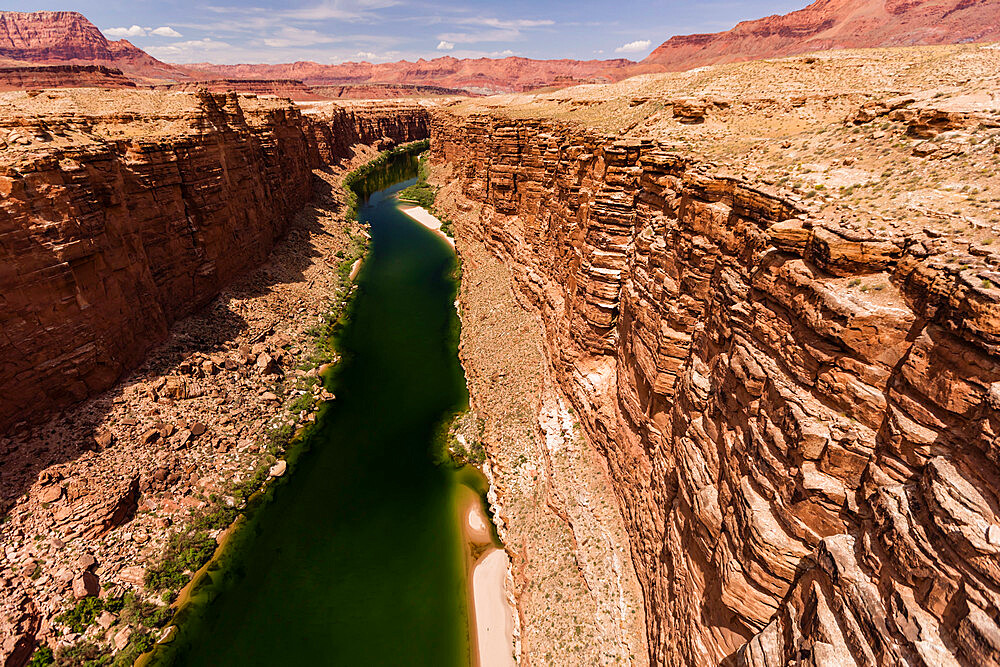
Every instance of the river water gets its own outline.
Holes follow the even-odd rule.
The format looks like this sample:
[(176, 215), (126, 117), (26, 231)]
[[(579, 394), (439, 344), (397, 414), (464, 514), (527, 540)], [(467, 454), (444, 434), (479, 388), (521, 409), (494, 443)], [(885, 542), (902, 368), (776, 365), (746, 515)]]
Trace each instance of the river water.
[(440, 427), (449, 416), (467, 404), (464, 376), (457, 357), (458, 320), (454, 307), (456, 258), (450, 245), (400, 212), (392, 194), (413, 182), (417, 164), (413, 156), (399, 156), (358, 186), (363, 204), (358, 216), (371, 225), (372, 243), (357, 280), (358, 288), (337, 343), (343, 359), (326, 383), (338, 398), (323, 407), (315, 430), (290, 465), (290, 473), (276, 483), (210, 569), (194, 586), (190, 602), (177, 617), (181, 630), (167, 651), (157, 650), (153, 662), (183, 665), (470, 665), (470, 647), (465, 546), (457, 518), (463, 487), (474, 476), (445, 462)]

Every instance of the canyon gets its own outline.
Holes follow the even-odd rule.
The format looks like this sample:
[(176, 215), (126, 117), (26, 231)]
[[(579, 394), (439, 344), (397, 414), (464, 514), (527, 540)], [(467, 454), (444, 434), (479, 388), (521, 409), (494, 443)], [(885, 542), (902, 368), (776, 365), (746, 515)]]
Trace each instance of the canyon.
[(386, 146), (426, 135), (426, 114), (421, 107), (398, 108), (322, 106), (308, 117), (286, 103), (203, 93), (176, 98), (143, 92), (107, 96), (67, 93), (11, 94), (0, 102), (7, 109), (1, 126), (5, 136), (1, 239), (6, 267), (0, 285), (4, 300), (1, 382), (19, 387), (0, 401), (0, 427), (7, 429), (41, 403), (57, 409), (107, 388), (165, 338), (170, 324), (208, 303), (223, 285), (262, 261), (284, 231), (285, 221), (312, 197), (311, 169), (346, 158), (352, 145)]
[(90, 640), (123, 652), (147, 628), (110, 615), (78, 633), (63, 620), (68, 601), (136, 593), (157, 601), (148, 574), (173, 535), (234, 492), (228, 482), (285, 474), (267, 443), (274, 430), (314, 422), (321, 388), (294, 414), (302, 381), (315, 383), (320, 369), (309, 361), (310, 336), (347, 298), (340, 274), (368, 233), (347, 215), (344, 173), (385, 149), (429, 136), (435, 212), (450, 222), (462, 264), (460, 352), (485, 453), (491, 504), (510, 562), (521, 664), (787, 665), (1000, 664), (1000, 319), (1000, 79), (1000, 51), (993, 45), (966, 44), (893, 49), (842, 50), (645, 76), (548, 92), (420, 102), (309, 102), (204, 90), (37, 90), (0, 93), (0, 420), (4, 517), (0, 652), (5, 664), (23, 665), (39, 644), (63, 648)]
[(344, 285), (338, 267), (363, 246), (364, 230), (350, 219), (340, 182), (346, 170), (377, 155), (379, 149), (427, 135), (427, 110), (420, 105), (331, 104), (306, 115), (287, 101), (204, 92), (185, 94), (138, 91), (100, 92), (85, 89), (3, 94), (4, 148), (3, 278), (4, 382), (10, 383), (3, 408), (2, 485), (4, 561), (0, 602), (0, 653), (5, 664), (23, 665), (39, 643), (56, 648), (95, 641), (113, 650), (141, 651), (149, 632), (135, 621), (92, 626), (86, 640), (55, 621), (71, 601), (101, 592), (115, 599), (143, 586), (144, 572), (159, 560), (171, 536), (184, 531), (211, 502), (270, 472), (277, 440), (316, 416), (297, 387), (317, 384), (318, 368), (301, 369), (314, 353), (309, 334), (343, 303)]

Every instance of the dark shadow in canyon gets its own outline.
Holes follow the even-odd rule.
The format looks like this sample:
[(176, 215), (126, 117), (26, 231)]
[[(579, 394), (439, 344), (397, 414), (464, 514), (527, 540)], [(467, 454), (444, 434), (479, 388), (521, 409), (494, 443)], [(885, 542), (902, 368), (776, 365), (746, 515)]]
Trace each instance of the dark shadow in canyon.
[[(342, 212), (344, 199), (336, 196), (330, 183), (314, 174), (312, 199), (289, 222), (262, 265), (243, 274), (225, 286), (205, 305), (192, 314), (170, 324), (167, 337), (154, 343), (142, 362), (123, 371), (112, 388), (81, 401), (58, 413), (41, 413), (39, 421), (32, 424), (20, 423), (0, 438), (0, 523), (20, 497), (38, 480), (40, 472), (52, 466), (77, 460), (86, 453), (97, 449), (96, 437), (100, 427), (117, 404), (125, 400), (126, 390), (136, 384), (147, 384), (158, 377), (176, 373), (181, 363), (195, 353), (213, 354), (229, 351), (236, 337), (250, 329), (250, 323), (231, 307), (232, 301), (266, 295), (275, 285), (303, 281), (306, 270), (321, 253), (312, 240), (323, 235), (329, 235), (320, 222), (321, 217)], [(133, 436), (137, 441), (156, 419), (136, 412)], [(264, 338), (276, 331), (261, 329), (252, 338)], [(129, 479), (116, 480), (125, 488), (129, 486)], [(251, 367), (234, 372), (244, 373), (256, 371)], [(118, 525), (132, 519), (130, 512)]]

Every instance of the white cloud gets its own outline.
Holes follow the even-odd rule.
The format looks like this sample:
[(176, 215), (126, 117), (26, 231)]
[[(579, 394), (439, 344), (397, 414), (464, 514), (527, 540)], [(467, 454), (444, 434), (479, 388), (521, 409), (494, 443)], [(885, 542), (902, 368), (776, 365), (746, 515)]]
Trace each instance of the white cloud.
[(181, 33), (168, 26), (162, 26), (155, 28), (133, 25), (130, 27), (115, 27), (104, 30), (104, 33), (109, 36), (123, 38), (147, 37), (152, 35), (166, 37), (182, 37)]
[(456, 23), (487, 26), (489, 27), (510, 29), (511, 28), (528, 28), (554, 25), (554, 21), (550, 20), (508, 20), (489, 17), (476, 17), (465, 19), (456, 19)]
[(161, 26), (150, 31), (150, 34), (159, 36), (168, 37), (172, 37), (177, 38), (182, 37), (182, 34), (172, 28), (168, 26)]
[(139, 37), (148, 35), (149, 28), (144, 28), (137, 25), (134, 25), (128, 28), (123, 27), (111, 28), (104, 31), (107, 35), (115, 37)]
[(626, 53), (641, 52), (647, 50), (651, 45), (651, 40), (637, 40), (625, 44), (615, 49), (615, 53)]
[(506, 42), (518, 40), (522, 38), (522, 34), (520, 30), (514, 29), (497, 29), (495, 30), (487, 30), (475, 32), (453, 32), (438, 34), (437, 38), (443, 41), (468, 44), (484, 42)]
[(186, 63), (210, 61), (220, 56), (228, 56), (233, 53), (235, 49), (229, 43), (209, 38), (204, 39), (183, 41), (164, 46), (145, 47), (145, 51), (159, 59), (173, 62)]
[(455, 43), (442, 40), (437, 46), (437, 50), (447, 50), (449, 51), (455, 49)]

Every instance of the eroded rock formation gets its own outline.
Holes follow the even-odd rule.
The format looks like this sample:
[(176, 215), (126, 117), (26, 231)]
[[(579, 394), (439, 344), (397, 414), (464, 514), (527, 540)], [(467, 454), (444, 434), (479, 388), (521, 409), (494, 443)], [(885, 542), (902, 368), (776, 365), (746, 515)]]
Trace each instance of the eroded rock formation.
[(216, 93), (234, 92), (261, 95), (275, 95), (299, 101), (311, 101), (328, 98), (315, 92), (301, 81), (292, 79), (210, 79), (205, 80), (153, 85), (154, 90), (164, 90), (194, 92), (203, 89)]
[[(289, 219), (312, 195), (312, 168), (348, 157), (353, 144), (386, 146), (427, 136), (426, 111), (418, 106), (383, 108), (371, 105), (355, 109), (331, 105), (308, 117), (286, 101), (201, 93), (187, 96), (127, 92), (99, 103), (87, 96), (87, 109), (69, 107), (75, 98), (67, 91), (9, 98), (26, 112), (23, 116), (10, 115), (0, 124), (6, 148), (0, 186), (0, 360), (0, 429), (66, 406), (111, 386), (124, 371), (134, 367), (151, 347), (165, 338), (169, 325), (208, 302), (224, 284), (264, 260)], [(65, 110), (32, 115), (32, 105), (60, 104)]]
[(549, 361), (588, 438), (606, 457), (628, 530), (636, 570), (644, 593), (652, 664), (988, 664), (1000, 662), (1000, 506), (997, 495), (1000, 391), (998, 257), (982, 251), (971, 257), (936, 234), (874, 231), (859, 220), (826, 221), (812, 218), (798, 201), (647, 140), (617, 140), (599, 132), (549, 121), (476, 114), (435, 117), (432, 123), (433, 162), (456, 179), (463, 194), (457, 228), (460, 241), (486, 244), (510, 266), (517, 286), (543, 317)]

